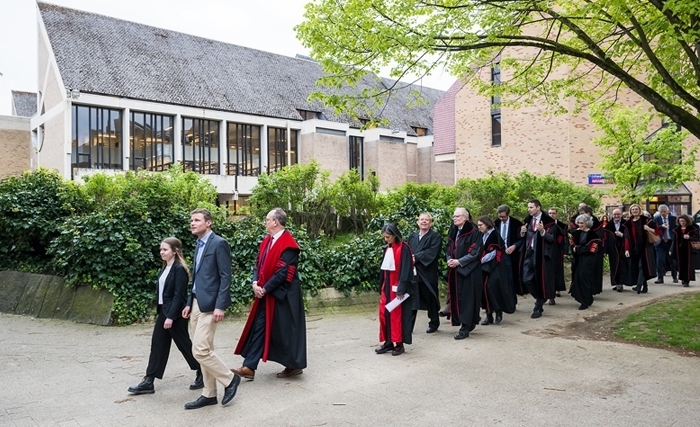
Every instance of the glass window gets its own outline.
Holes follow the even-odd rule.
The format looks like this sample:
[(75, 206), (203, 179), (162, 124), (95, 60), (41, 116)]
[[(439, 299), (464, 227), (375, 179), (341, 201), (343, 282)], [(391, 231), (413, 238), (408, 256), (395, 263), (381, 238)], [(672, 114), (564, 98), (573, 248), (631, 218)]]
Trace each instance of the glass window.
[(363, 138), (356, 136), (349, 136), (349, 169), (356, 169), (362, 179), (364, 179), (363, 154), (364, 156), (363, 143)]
[(492, 110), (491, 118), (492, 117), (491, 121), (492, 127), (492, 138), (491, 147), (497, 147), (501, 146), (501, 114)]
[(122, 120), (122, 112), (118, 110), (96, 107), (83, 106), (73, 104), (72, 109), (72, 122), (71, 126), (72, 136), (71, 162), (72, 168), (101, 169), (122, 169), (122, 134), (121, 130)]
[(183, 167), (187, 171), (193, 171), (203, 174), (219, 174), (219, 121), (189, 118), (182, 117), (182, 124)]
[(129, 125), (131, 154), (130, 169), (134, 170), (143, 169), (151, 171), (162, 171), (170, 167), (173, 162), (174, 142), (172, 137), (174, 117), (170, 116), (141, 112), (132, 112)]
[(259, 126), (232, 123), (228, 123), (228, 134), (227, 138), (228, 150), (228, 162), (226, 165), (226, 175), (257, 176), (260, 174), (261, 163), (260, 152), (261, 147), (260, 128)]
[[(501, 79), (500, 62), (495, 62), (491, 70), (491, 79), (492, 85), (497, 86), (501, 84)], [(495, 95), (491, 97), (492, 108), (496, 109), (500, 109), (501, 98), (500, 95)]]
[(287, 134), (286, 129), (268, 127), (268, 172), (273, 172), (279, 170), (288, 165), (292, 165), (297, 164), (298, 130), (291, 130), (289, 145), (289, 151), (286, 136)]

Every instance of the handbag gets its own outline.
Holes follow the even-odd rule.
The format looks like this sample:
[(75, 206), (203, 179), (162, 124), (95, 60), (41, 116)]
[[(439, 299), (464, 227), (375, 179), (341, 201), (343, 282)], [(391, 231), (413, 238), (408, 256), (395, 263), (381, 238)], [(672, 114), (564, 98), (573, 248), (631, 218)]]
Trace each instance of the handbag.
[(653, 231), (648, 231), (647, 229), (647, 240), (649, 244), (653, 244), (657, 243), (661, 240), (659, 235), (658, 235)]

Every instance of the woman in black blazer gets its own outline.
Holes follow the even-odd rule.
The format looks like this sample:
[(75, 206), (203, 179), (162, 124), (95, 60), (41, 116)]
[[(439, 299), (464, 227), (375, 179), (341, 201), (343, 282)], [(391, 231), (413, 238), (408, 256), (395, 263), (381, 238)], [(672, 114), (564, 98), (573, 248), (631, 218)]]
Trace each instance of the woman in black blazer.
[(181, 313), (186, 304), (187, 294), (187, 286), (190, 274), (182, 254), (182, 245), (179, 239), (170, 236), (162, 241), (160, 247), (160, 255), (163, 261), (163, 266), (159, 273), (156, 283), (157, 305), (157, 315), (152, 336), (150, 355), (146, 374), (141, 383), (128, 389), (131, 394), (147, 394), (154, 393), (154, 378), (162, 379), (168, 360), (173, 340), (192, 370), (197, 370), (196, 379), (190, 386), (191, 390), (203, 388), (203, 380), (199, 364), (193, 356), (192, 351), (192, 344), (188, 331), (188, 320), (181, 317)]

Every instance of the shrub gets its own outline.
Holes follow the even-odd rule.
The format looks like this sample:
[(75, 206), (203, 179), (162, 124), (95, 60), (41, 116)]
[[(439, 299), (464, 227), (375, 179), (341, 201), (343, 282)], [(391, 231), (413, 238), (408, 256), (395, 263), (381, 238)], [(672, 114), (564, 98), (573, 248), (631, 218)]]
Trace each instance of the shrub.
[(79, 215), (92, 210), (93, 206), (83, 188), (69, 181), (64, 181), (57, 172), (39, 168), (33, 172), (26, 172), (19, 176), (10, 177), (0, 181), (0, 269), (9, 269), (46, 272), (46, 264), (52, 259), (47, 250), (52, 239), (59, 235), (59, 229), (64, 220), (73, 215)]

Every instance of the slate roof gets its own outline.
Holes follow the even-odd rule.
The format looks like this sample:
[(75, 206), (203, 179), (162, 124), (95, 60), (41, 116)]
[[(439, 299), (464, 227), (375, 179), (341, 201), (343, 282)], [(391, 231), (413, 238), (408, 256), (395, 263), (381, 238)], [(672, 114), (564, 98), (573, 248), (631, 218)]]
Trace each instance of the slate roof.
[[(317, 89), (316, 80), (323, 75), (320, 65), (314, 61), (289, 57), (82, 11), (44, 3), (38, 3), (39, 8), (65, 87), (91, 93), (286, 119), (302, 120), (297, 110), (321, 111), (329, 121), (350, 122), (347, 117), (336, 115), (331, 109), (307, 101), (309, 94)], [(437, 90), (413, 86), (397, 91), (382, 109), (381, 117), (389, 120), (389, 128), (405, 131), (410, 135), (415, 135), (410, 126), (424, 127), (432, 131), (432, 108), (445, 92)], [(345, 89), (359, 92), (368, 86), (379, 87), (391, 83), (391, 80), (368, 77), (355, 89)], [(408, 109), (407, 104), (413, 97), (412, 90), (419, 90), (429, 103)], [(359, 122), (350, 125), (359, 127)]]
[(30, 117), (34, 116), (37, 112), (37, 94), (32, 92), (12, 91), (11, 92), (13, 106), (13, 110), (17, 116), (26, 117)]

